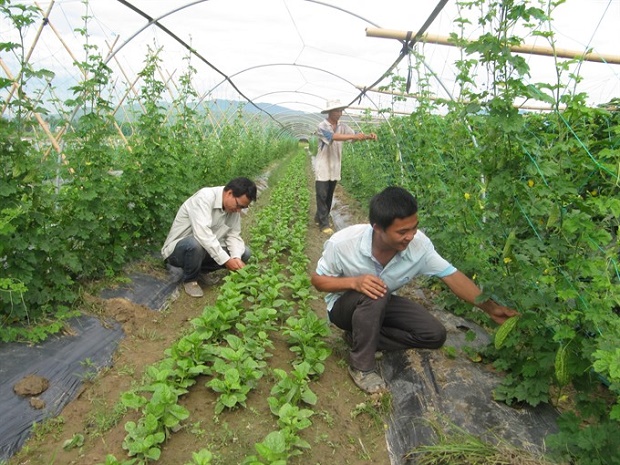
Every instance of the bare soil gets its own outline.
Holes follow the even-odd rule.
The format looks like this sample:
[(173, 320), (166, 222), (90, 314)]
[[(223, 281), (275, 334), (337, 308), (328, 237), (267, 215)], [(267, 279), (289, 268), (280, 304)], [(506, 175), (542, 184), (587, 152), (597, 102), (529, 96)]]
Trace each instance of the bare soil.
[[(205, 296), (197, 300), (180, 292), (165, 311), (157, 312), (120, 298), (104, 300), (90, 295), (86, 311), (99, 315), (102, 319), (113, 318), (121, 323), (125, 334), (114, 356), (112, 365), (84, 384), (77, 398), (67, 405), (58, 417), (50, 419), (37, 427), (21, 451), (8, 461), (7, 465), (44, 464), (103, 464), (108, 453), (122, 461), (128, 458), (122, 445), (125, 435), (124, 424), (130, 420), (137, 420), (137, 414), (121, 414), (119, 400), (122, 393), (141, 383), (145, 368), (164, 358), (164, 350), (190, 329), (189, 321), (200, 314), (205, 306), (215, 302), (218, 292), (218, 284), (205, 287)], [(387, 397), (371, 398), (356, 388), (347, 373), (347, 350), (338, 329), (334, 328), (327, 341), (334, 351), (327, 361), (325, 372), (310, 388), (318, 395), (318, 402), (313, 408), (312, 426), (304, 431), (303, 437), (310, 443), (312, 449), (291, 460), (290, 464), (390, 464), (385, 438), (385, 428), (381, 416), (389, 402)], [(247, 407), (214, 415), (215, 394), (204, 386), (209, 378), (200, 378), (181, 402), (191, 412), (181, 430), (171, 435), (164, 445), (159, 463), (167, 465), (185, 465), (191, 462), (193, 453), (205, 447), (215, 455), (214, 463), (221, 465), (239, 464), (246, 456), (256, 454), (254, 444), (263, 440), (267, 434), (276, 429), (276, 419), (270, 412), (266, 400), (274, 379), (267, 374), (249, 397)], [(320, 255), (325, 237), (312, 222), (314, 207), (308, 213), (307, 253), (311, 259), (309, 271), (314, 268)], [(290, 368), (291, 352), (278, 335), (273, 333), (274, 348), (270, 368)], [(365, 221), (365, 214), (338, 186), (337, 193), (340, 203), (349, 206), (349, 216), (360, 222)], [(322, 297), (318, 294), (313, 306), (319, 315), (326, 316)], [(256, 209), (268, 201), (268, 191), (258, 199)], [(66, 441), (82, 437), (73, 447), (63, 447)], [(246, 232), (252, 220), (251, 208), (244, 226)]]

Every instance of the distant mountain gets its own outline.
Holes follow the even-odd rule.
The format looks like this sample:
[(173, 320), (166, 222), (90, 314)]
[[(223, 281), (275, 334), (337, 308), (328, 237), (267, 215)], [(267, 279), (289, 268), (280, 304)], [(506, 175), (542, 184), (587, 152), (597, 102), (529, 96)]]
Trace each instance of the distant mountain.
[(209, 101), (202, 105), (215, 113), (220, 112), (228, 113), (231, 111), (236, 111), (240, 108), (242, 108), (244, 113), (252, 114), (257, 113), (266, 113), (278, 115), (284, 113), (288, 115), (303, 115), (308, 114), (305, 112), (291, 109), (277, 104), (261, 103), (252, 104), (247, 102), (226, 100), (220, 99), (214, 99), (216, 100)]
[[(211, 118), (218, 121), (223, 120), (230, 121), (234, 119), (237, 112), (241, 111), (244, 116), (249, 116), (260, 119), (269, 119), (270, 114), (276, 121), (281, 117), (289, 118), (297, 116), (301, 117), (309, 115), (305, 112), (291, 109), (280, 105), (265, 103), (257, 103), (256, 106), (243, 101), (239, 101), (220, 99), (214, 100), (204, 101), (199, 103), (196, 110), (200, 114), (204, 114), (209, 113)], [(118, 124), (122, 126), (126, 124), (132, 125), (145, 112), (139, 103), (132, 102), (121, 106), (115, 113), (115, 118)], [(44, 117), (49, 124), (51, 130), (56, 130), (62, 123), (62, 118), (57, 114), (49, 114)], [(175, 117), (171, 102), (163, 102), (159, 105), (165, 112), (169, 113), (168, 121), (174, 121)], [(73, 119), (74, 123), (85, 113), (81, 110), (78, 110)]]

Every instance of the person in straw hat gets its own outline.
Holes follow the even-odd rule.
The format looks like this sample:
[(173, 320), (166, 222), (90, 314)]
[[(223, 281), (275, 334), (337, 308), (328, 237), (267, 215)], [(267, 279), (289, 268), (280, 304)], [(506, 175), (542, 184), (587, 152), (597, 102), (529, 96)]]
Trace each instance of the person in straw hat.
[(370, 140), (376, 140), (377, 136), (373, 133), (367, 134), (357, 133), (347, 125), (339, 121), (346, 106), (338, 100), (327, 100), (325, 108), (320, 113), (328, 115), (318, 126), (318, 149), (314, 166), (315, 171), (316, 207), (315, 221), (323, 233), (330, 235), (335, 231), (330, 227), (329, 218), (332, 204), (333, 196), (337, 182), (341, 179), (341, 170), (342, 142), (347, 141)]

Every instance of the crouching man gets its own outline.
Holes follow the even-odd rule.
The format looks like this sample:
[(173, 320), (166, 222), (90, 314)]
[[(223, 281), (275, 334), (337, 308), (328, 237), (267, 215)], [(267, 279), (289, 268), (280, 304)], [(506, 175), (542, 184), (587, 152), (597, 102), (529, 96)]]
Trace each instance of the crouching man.
[(241, 211), (247, 209), (252, 201), (256, 200), (257, 188), (254, 182), (244, 177), (240, 177), (231, 180), (224, 186), (202, 188), (183, 203), (178, 211), (161, 251), (164, 260), (172, 265), (183, 269), (183, 283), (185, 291), (189, 296), (198, 298), (204, 295), (197, 281), (201, 272), (206, 273), (225, 268), (234, 271), (243, 268), (250, 256), (250, 251), (241, 237)]
[(418, 229), (418, 203), (411, 193), (401, 187), (388, 187), (371, 199), (369, 213), (369, 223), (350, 226), (337, 232), (325, 242), (323, 252), (310, 281), (317, 290), (328, 293), (325, 298), (330, 321), (344, 331), (350, 345), (349, 373), (358, 387), (369, 394), (386, 390), (386, 384), (376, 370), (375, 352), (415, 348), (438, 349), (445, 343), (446, 328), (420, 304), (393, 293), (419, 275), (434, 276), (442, 280), (456, 296), (486, 312), (499, 325), (518, 312), (489, 300), (482, 303), (474, 302), (481, 292), (476, 284), (437, 253), (430, 239)]

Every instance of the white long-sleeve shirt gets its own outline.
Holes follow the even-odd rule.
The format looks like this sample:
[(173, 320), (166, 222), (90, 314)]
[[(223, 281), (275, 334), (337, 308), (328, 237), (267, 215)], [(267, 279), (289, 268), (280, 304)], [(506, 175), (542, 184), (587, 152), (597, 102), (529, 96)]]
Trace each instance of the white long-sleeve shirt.
[[(201, 189), (183, 203), (179, 209), (161, 251), (164, 260), (173, 253), (176, 245), (180, 240), (189, 236), (194, 236), (201, 245), (214, 260), (217, 264), (222, 265), (231, 258), (240, 258), (245, 250), (245, 244), (241, 237), (241, 221), (239, 212), (227, 213), (223, 207), (223, 194), (224, 186), (208, 187)], [(223, 249), (228, 249), (229, 254)]]

